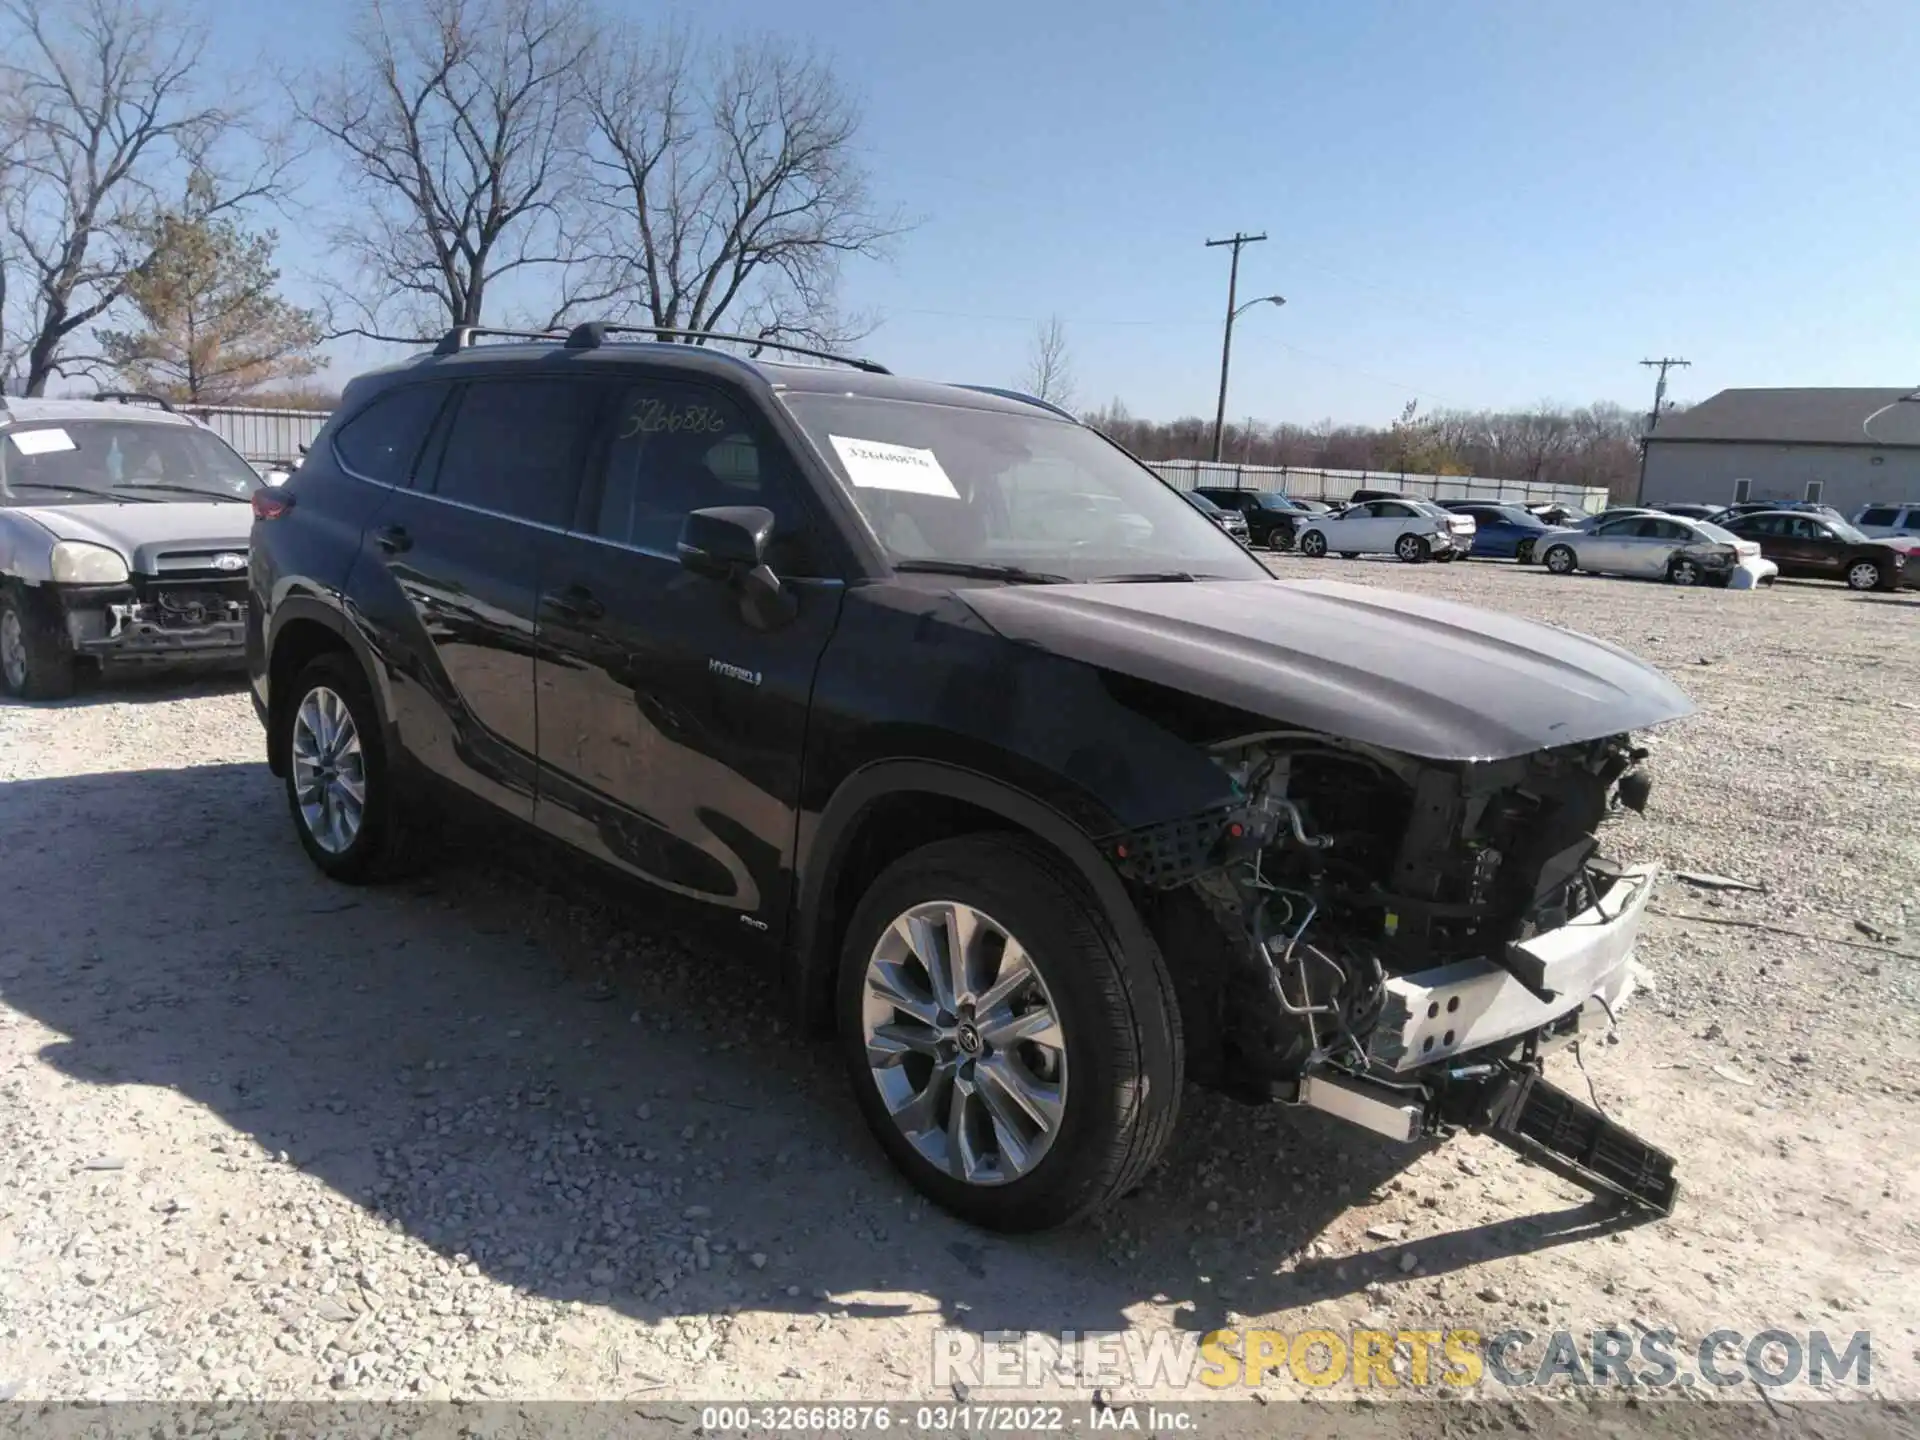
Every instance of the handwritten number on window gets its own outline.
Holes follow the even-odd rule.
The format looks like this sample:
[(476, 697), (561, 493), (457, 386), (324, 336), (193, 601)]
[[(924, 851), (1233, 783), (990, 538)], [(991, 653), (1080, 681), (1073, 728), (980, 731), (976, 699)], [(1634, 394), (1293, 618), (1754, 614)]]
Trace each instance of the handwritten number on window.
[(706, 404), (687, 404), (671, 408), (660, 399), (646, 399), (637, 402), (625, 418), (619, 437), (624, 440), (638, 436), (665, 433), (719, 434), (729, 428), (726, 416), (716, 408)]

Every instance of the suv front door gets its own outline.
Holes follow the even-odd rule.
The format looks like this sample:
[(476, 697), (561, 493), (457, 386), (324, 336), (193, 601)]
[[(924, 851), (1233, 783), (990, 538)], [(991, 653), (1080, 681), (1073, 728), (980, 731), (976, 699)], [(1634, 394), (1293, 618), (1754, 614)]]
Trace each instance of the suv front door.
[[(574, 508), (582, 461), (593, 434), (602, 389), (571, 379), (480, 378), (459, 385), (429, 440), (412, 489), (396, 489), (369, 524), (366, 550), (391, 582), (360, 602), (401, 632), (391, 639), (393, 719), (402, 745), (425, 768), (524, 820), (533, 816), (537, 760), (533, 660), (535, 609), (542, 537), (558, 534)], [(381, 599), (395, 594), (405, 605), (383, 606)]]
[[(541, 775), (536, 824), (589, 853), (668, 891), (734, 910), (749, 930), (778, 933), (789, 895), (805, 731), (817, 663), (838, 619), (843, 583), (820, 575), (819, 535), (785, 447), (762, 418), (730, 393), (678, 378), (637, 374), (621, 389), (592, 464), (575, 525), (553, 544), (542, 580), (536, 664)], [(771, 629), (754, 628), (735, 589), (684, 570), (676, 554), (680, 528), (690, 510), (726, 506), (763, 506), (777, 517), (768, 563), (797, 601), (797, 615)]]

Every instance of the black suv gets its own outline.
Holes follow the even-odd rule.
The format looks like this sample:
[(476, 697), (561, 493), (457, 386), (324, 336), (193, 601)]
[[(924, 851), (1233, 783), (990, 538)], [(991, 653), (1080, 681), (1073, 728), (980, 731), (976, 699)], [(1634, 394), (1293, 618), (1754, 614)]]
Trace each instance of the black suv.
[(1195, 492), (1220, 507), (1239, 512), (1245, 519), (1251, 544), (1281, 550), (1293, 549), (1298, 525), (1311, 518), (1312, 513), (1278, 492), (1243, 490), (1228, 487), (1196, 487)]
[(1617, 649), (1551, 627), (1377, 588), (1278, 581), (1174, 490), (1092, 429), (1024, 396), (896, 378), (874, 364), (777, 364), (724, 352), (727, 339), (587, 325), (560, 339), (457, 330), (430, 353), (354, 381), (295, 476), (255, 500), (248, 644), (253, 691), (301, 845), (326, 874), (355, 883), (393, 874), (417, 856), (431, 816), (461, 798), (527, 822), (652, 893), (689, 900), (765, 953), (801, 1018), (836, 1032), (858, 1100), (881, 1143), (916, 1186), (985, 1225), (1036, 1229), (1080, 1215), (1137, 1183), (1170, 1136), (1185, 1082), (1311, 1106), (1405, 1141), (1476, 1125), (1657, 1209), (1672, 1203), (1671, 1163), (1538, 1078), (1538, 1057), (1620, 998), (1652, 873), (1602, 861), (1592, 833), (1612, 805), (1646, 800), (1630, 730), (1684, 715), (1691, 706), (1662, 676)]

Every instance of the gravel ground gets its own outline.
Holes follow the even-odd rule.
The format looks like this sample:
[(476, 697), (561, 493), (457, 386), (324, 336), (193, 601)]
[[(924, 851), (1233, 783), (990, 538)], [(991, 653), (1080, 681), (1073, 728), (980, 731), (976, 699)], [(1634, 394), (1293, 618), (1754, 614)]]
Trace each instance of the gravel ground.
[[(0, 1397), (927, 1397), (933, 1330), (1206, 1329), (1226, 1323), (1564, 1328), (1871, 1330), (1876, 1394), (1920, 1397), (1912, 1298), (1919, 1290), (1915, 919), (1920, 907), (1920, 602), (1800, 584), (1742, 596), (1478, 565), (1277, 560), (1275, 570), (1455, 596), (1601, 634), (1655, 660), (1698, 700), (1701, 714), (1659, 733), (1651, 814), (1622, 822), (1616, 854), (1760, 883), (1761, 894), (1664, 882), (1640, 952), (1654, 985), (1623, 1017), (1618, 1044), (1586, 1047), (1586, 1074), (1604, 1107), (1679, 1156), (1684, 1195), (1668, 1222), (1604, 1225), (1580, 1191), (1478, 1139), (1413, 1151), (1304, 1115), (1192, 1095), (1173, 1152), (1144, 1188), (1096, 1224), (1026, 1241), (973, 1232), (917, 1201), (869, 1144), (828, 1052), (784, 1029), (768, 976), (569, 879), (507, 866), (476, 842), (409, 885), (355, 892), (323, 882), (296, 846), (245, 692), (230, 684), (110, 683), (60, 706), (0, 709)], [(1555, 1058), (1556, 1079), (1581, 1088), (1572, 1057)]]

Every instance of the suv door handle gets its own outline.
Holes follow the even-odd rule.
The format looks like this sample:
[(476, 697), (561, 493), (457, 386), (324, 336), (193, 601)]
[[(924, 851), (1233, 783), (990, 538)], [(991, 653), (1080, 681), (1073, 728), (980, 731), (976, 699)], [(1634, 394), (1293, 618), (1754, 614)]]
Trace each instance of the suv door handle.
[(412, 540), (406, 529), (399, 525), (389, 525), (376, 532), (375, 542), (380, 549), (389, 554), (401, 553), (411, 548)]
[(552, 592), (542, 597), (545, 607), (561, 617), (572, 620), (595, 620), (605, 615), (605, 606), (584, 586), (572, 585), (558, 592)]

